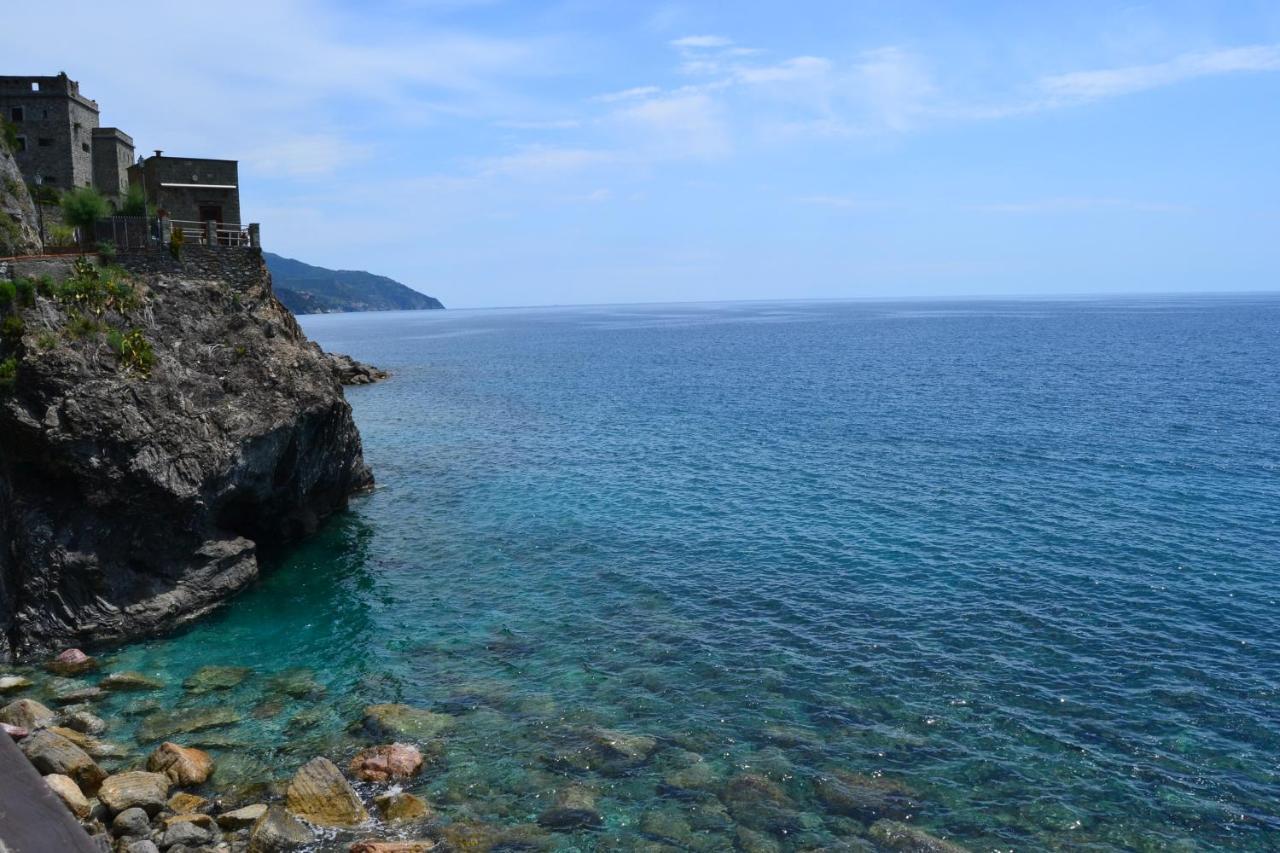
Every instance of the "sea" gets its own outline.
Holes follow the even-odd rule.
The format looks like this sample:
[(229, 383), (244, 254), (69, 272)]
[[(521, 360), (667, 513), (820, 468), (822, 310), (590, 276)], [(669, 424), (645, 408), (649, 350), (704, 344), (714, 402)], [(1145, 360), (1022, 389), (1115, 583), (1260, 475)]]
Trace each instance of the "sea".
[[(530, 841), (552, 850), (871, 850), (888, 837), (871, 829), (887, 818), (973, 851), (1280, 850), (1280, 295), (1015, 300), (774, 302), (398, 312), (302, 317), (305, 332), (324, 346), (392, 371), (390, 381), (346, 390), (378, 485), (301, 546), (267, 557), (260, 583), (214, 615), (178, 634), (112, 651), (109, 666), (154, 674), (171, 685), (147, 706), (137, 693), (107, 698), (108, 713), (137, 715), (156, 705), (234, 707), (241, 722), (188, 736), (215, 754), (217, 788), (284, 780), (315, 754), (342, 762), (371, 741), (358, 725), (367, 704), (404, 703), (450, 716), (421, 777), (403, 787), (427, 799), (441, 823), (483, 826), (512, 850)], [(530, 829), (569, 787), (593, 798), (600, 825), (576, 830)], [(189, 695), (181, 682), (202, 665), (249, 666), (253, 675), (231, 690)], [(314, 678), (320, 689), (302, 697), (272, 689), (282, 672)]]

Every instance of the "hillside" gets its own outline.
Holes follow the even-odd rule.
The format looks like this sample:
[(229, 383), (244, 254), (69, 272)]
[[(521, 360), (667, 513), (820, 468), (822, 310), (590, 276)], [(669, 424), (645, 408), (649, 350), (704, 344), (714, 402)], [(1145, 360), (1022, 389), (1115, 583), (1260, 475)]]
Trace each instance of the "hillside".
[(393, 310), (443, 309), (443, 305), (439, 300), (421, 293), (389, 278), (362, 271), (333, 270), (315, 266), (264, 251), (264, 257), (272, 277), (275, 295), (295, 314)]

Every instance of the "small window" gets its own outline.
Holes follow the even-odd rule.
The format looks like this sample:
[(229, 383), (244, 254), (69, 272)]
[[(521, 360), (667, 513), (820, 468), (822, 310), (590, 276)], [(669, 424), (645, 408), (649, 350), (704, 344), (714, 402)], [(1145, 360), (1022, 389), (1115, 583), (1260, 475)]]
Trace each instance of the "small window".
[(83, 151), (87, 153), (90, 152), (90, 148), (89, 144), (85, 143), (81, 143), (82, 152)]
[(25, 136), (17, 136), (17, 149), (19, 152), (23, 152), (27, 150), (27, 140)]
[(31, 84), (31, 91), (35, 92), (39, 92), (41, 84), (34, 80)]
[(49, 185), (56, 184), (56, 178), (51, 176), (46, 176), (42, 178), (42, 184)]
[(13, 107), (11, 110), (11, 120), (16, 123), (20, 123), (24, 121), (24, 108), (20, 107)]
[(39, 138), (37, 143), (39, 147), (49, 147), (53, 145), (53, 138)]

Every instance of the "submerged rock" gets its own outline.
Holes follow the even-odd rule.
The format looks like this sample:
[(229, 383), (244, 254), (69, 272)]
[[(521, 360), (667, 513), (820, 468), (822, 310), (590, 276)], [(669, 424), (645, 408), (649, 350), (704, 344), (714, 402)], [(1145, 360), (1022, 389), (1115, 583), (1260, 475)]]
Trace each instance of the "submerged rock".
[(87, 735), (94, 736), (101, 734), (107, 730), (107, 723), (100, 718), (86, 711), (74, 711), (72, 712), (64, 712), (60, 720), (65, 727)]
[(782, 788), (767, 778), (758, 774), (743, 773), (732, 777), (726, 784), (720, 796), (728, 811), (737, 822), (751, 829), (782, 835), (793, 833), (801, 827), (791, 800)]
[(293, 814), (319, 826), (336, 827), (347, 827), (359, 825), (368, 819), (368, 815), (359, 798), (336, 766), (326, 758), (317, 757), (298, 770), (286, 792), (286, 807)]
[(375, 798), (375, 804), (382, 819), (388, 822), (402, 822), (414, 820), (426, 819), (432, 815), (431, 811), (425, 801), (415, 795), (403, 792), (395, 792), (381, 795)]
[(33, 682), (26, 677), (14, 675), (7, 675), (5, 676), (0, 676), (0, 694), (4, 694), (23, 690), (33, 686)]
[(183, 684), (184, 688), (190, 692), (200, 693), (233, 688), (239, 685), (252, 673), (248, 667), (213, 665), (201, 667), (185, 680)]
[(885, 848), (906, 853), (968, 853), (967, 848), (939, 838), (917, 828), (900, 822), (889, 820), (879, 820), (871, 826), (869, 835)]
[(833, 769), (814, 779), (814, 789), (818, 798), (829, 811), (869, 823), (884, 817), (899, 820), (913, 816), (920, 810), (920, 804), (911, 790), (901, 783), (880, 777), (874, 777)]
[(407, 841), (375, 841), (367, 840), (353, 843), (349, 848), (349, 853), (428, 853), (436, 848), (436, 842), (429, 840)]
[(248, 853), (282, 853), (299, 849), (313, 840), (312, 832), (306, 825), (279, 806), (269, 806), (253, 825), (249, 835)]
[(129, 671), (109, 673), (100, 681), (98, 686), (103, 690), (119, 692), (134, 691), (144, 691), (160, 689), (164, 687), (163, 682), (140, 673)]
[(76, 782), (68, 776), (60, 774), (49, 774), (43, 777), (45, 781), (77, 818), (84, 819), (88, 817), (91, 811), (91, 805)]
[(320, 697), (326, 692), (324, 686), (317, 681), (313, 670), (306, 668), (291, 668), (272, 675), (267, 681), (267, 689), (298, 699)]
[(165, 806), (170, 786), (170, 779), (165, 774), (142, 771), (128, 771), (107, 777), (101, 784), (98, 794), (100, 801), (114, 814), (130, 808), (141, 808), (149, 815), (155, 815)]
[(32, 699), (18, 699), (0, 709), (0, 722), (13, 726), (31, 730), (53, 724), (57, 715), (51, 709)]
[(410, 778), (419, 773), (423, 764), (423, 757), (420, 751), (414, 746), (402, 743), (394, 743), (364, 749), (351, 760), (349, 770), (360, 781), (375, 782), (402, 781)]
[(197, 785), (205, 782), (214, 771), (214, 762), (209, 754), (199, 749), (181, 746), (171, 742), (164, 742), (148, 757), (147, 770), (163, 773), (175, 784), (181, 786)]
[(544, 827), (561, 830), (586, 828), (600, 826), (604, 819), (595, 806), (595, 794), (583, 786), (569, 786), (560, 791), (554, 806), (542, 812), (538, 818), (538, 824)]
[[(257, 549), (304, 538), (372, 482), (351, 413), (328, 359), (306, 338), (296, 320), (275, 297), (260, 250), (186, 246), (179, 260), (162, 253), (120, 255), (138, 305), (106, 310), (101, 321), (117, 329), (142, 328), (154, 359), (146, 366), (125, 364), (94, 335), (86, 339), (65, 332), (72, 319), (61, 300), (37, 293), (34, 305), (15, 308), (27, 330), (16, 385), (0, 402), (0, 589), (0, 659), (32, 659), (74, 642), (113, 643), (152, 635), (198, 618), (250, 584), (259, 575)], [(36, 346), (38, 332), (49, 345)]]
[(178, 734), (190, 733), (235, 724), (241, 720), (240, 715), (231, 708), (223, 706), (153, 713), (142, 720), (137, 728), (137, 739), (141, 742), (160, 740)]
[(83, 792), (91, 795), (98, 791), (100, 786), (107, 775), (86, 752), (70, 740), (60, 734), (46, 729), (37, 731), (21, 741), (20, 748), (29, 760), (42, 775), (59, 774), (72, 778)]
[(393, 703), (366, 706), (361, 726), (373, 737), (414, 741), (420, 743), (428, 741), (454, 725), (455, 721), (451, 716), (413, 707), (405, 704)]

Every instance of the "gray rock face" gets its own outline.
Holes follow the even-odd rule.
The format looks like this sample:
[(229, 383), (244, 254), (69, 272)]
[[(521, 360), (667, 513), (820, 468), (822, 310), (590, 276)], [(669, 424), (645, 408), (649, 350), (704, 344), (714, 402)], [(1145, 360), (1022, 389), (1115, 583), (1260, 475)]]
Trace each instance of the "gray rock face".
[(35, 208), (15, 161), (3, 142), (0, 142), (0, 257), (12, 255), (37, 254), (41, 251)]
[(201, 616), (244, 587), (257, 576), (256, 546), (290, 542), (313, 532), (323, 519), (344, 507), (350, 495), (373, 484), (350, 410), (328, 361), (273, 294), (260, 252), (188, 246), (179, 263), (166, 255), (122, 256), (142, 305), (125, 316), (106, 316), (119, 328), (141, 328), (154, 349), (155, 363), (146, 377), (123, 368), (101, 333), (84, 337), (63, 333), (69, 318), (61, 305), (43, 296), (21, 311), (28, 330), (22, 341), (23, 356), (14, 391), (0, 396), (0, 656), (26, 659), (69, 644), (127, 640), (150, 635)]
[(335, 353), (324, 353), (335, 376), (342, 385), (360, 385), (371, 384), (389, 378), (389, 372), (365, 363), (359, 362), (348, 355)]

